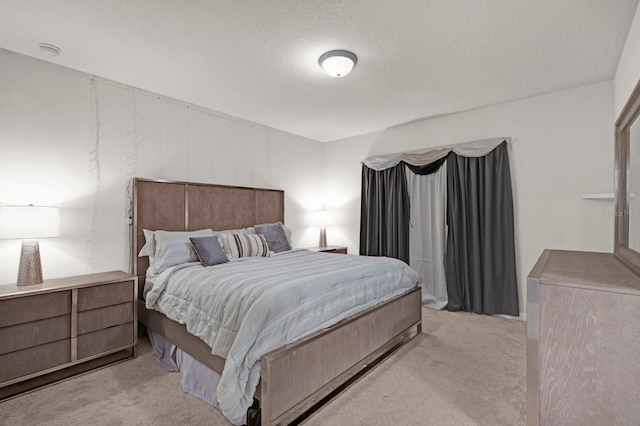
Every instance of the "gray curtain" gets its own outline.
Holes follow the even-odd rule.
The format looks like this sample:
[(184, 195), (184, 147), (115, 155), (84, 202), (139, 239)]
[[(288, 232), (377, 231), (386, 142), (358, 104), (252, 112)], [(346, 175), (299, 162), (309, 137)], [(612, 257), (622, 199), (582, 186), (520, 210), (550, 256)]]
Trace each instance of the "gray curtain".
[(361, 215), (360, 242), (360, 254), (371, 256), (385, 256), (400, 259), (409, 265), (409, 198), (405, 175), (405, 166), (402, 162), (395, 166), (381, 171), (377, 171), (363, 165), (362, 172)]
[(460, 310), (488, 314), (504, 314), (519, 316), (519, 309), (515, 260), (513, 200), (507, 149), (508, 143), (504, 142), (484, 157), (463, 157), (451, 152), (447, 160), (447, 221), (448, 229), (445, 268), (450, 312)]

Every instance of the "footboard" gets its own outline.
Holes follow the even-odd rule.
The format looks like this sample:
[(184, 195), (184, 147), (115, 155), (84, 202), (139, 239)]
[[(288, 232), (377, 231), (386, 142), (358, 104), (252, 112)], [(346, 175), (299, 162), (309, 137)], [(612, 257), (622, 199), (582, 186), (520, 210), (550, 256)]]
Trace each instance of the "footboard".
[(393, 347), (409, 340), (421, 331), (421, 287), (417, 287), (381, 305), (371, 308), (328, 329), (322, 330), (267, 354), (262, 357), (261, 384), (261, 421), (263, 426), (278, 424), (294, 417), (317, 401), (358, 371)]

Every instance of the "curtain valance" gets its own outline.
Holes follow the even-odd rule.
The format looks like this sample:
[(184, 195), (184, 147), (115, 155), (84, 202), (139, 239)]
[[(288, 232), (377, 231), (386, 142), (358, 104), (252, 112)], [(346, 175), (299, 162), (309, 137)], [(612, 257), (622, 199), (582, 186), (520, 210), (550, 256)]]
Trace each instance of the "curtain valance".
[(481, 157), (486, 155), (495, 149), (498, 145), (504, 141), (510, 142), (510, 138), (506, 137), (499, 137), (453, 145), (433, 148), (427, 151), (415, 151), (378, 156), (367, 157), (362, 163), (371, 169), (379, 171), (395, 166), (401, 162), (405, 163), (409, 166), (424, 166), (444, 158), (452, 151), (460, 156), (469, 157)]
[(508, 149), (509, 137), (484, 140), (422, 152), (415, 152), (368, 158), (362, 162), (362, 178), (360, 255), (396, 257), (410, 264), (423, 278), (422, 295), (424, 305), (440, 308), (448, 303), (448, 310), (462, 310), (488, 314), (519, 315), (517, 280), (515, 258), (514, 218)]

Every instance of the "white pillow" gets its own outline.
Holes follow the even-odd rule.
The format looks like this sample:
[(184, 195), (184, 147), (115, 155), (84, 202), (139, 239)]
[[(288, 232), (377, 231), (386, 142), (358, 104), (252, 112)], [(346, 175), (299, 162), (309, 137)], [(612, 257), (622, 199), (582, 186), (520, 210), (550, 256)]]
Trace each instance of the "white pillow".
[(293, 247), (292, 240), (291, 241), (292, 233), (292, 232), (290, 228), (289, 228), (285, 225), (283, 225), (287, 239), (291, 247)]
[(155, 249), (155, 255), (150, 267), (153, 268), (153, 274), (159, 274), (171, 266), (189, 262), (198, 262), (198, 257), (189, 239), (190, 237), (200, 237), (213, 236), (213, 232), (210, 228), (201, 230), (184, 232), (154, 231)]
[(141, 249), (138, 255), (140, 257), (148, 256), (151, 264), (153, 262), (153, 258), (155, 254), (155, 248), (154, 231), (149, 230), (147, 229), (143, 229), (145, 240), (145, 245)]
[(256, 232), (254, 228), (253, 227), (250, 227), (246, 228), (238, 229), (226, 230), (214, 231), (213, 234), (217, 236), (221, 235), (222, 234), (255, 234)]

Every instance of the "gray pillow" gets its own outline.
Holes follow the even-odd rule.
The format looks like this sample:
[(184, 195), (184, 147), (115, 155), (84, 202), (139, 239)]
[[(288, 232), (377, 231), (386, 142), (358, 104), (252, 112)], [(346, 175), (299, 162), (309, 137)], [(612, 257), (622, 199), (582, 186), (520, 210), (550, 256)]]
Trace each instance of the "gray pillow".
[(277, 253), (288, 250), (292, 248), (287, 237), (284, 226), (280, 221), (276, 223), (271, 223), (254, 225), (256, 232), (263, 235), (268, 245), (270, 250)]
[(190, 238), (190, 240), (200, 261), (203, 266), (211, 266), (228, 262), (228, 259), (216, 236), (209, 236), (205, 237), (196, 237)]

